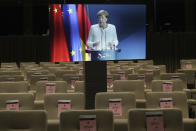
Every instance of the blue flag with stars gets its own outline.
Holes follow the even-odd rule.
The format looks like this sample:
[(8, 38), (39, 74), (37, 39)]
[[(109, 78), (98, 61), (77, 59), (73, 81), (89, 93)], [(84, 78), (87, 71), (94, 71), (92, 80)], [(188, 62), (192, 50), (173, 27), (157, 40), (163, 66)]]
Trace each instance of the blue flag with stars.
[(81, 44), (79, 28), (78, 21), (76, 6), (76, 4), (62, 4), (62, 11), (64, 26), (67, 40), (68, 44), (68, 46), (70, 54), (70, 60), (73, 61), (82, 61), (82, 53)]

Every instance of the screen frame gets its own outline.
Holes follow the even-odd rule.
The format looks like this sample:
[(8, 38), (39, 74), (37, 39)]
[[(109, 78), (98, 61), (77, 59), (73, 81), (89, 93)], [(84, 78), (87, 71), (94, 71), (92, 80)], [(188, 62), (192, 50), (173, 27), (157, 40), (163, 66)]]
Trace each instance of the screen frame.
[[(149, 59), (147, 55), (148, 53), (147, 54), (148, 49), (147, 51), (149, 41), (147, 36), (148, 28), (147, 26), (150, 25), (147, 23), (154, 23), (154, 21), (153, 20), (148, 18), (147, 16), (150, 16), (153, 11), (151, 9), (150, 11), (150, 6), (152, 6), (153, 2), (153, 0), (128, 0), (130, 1), (124, 0), (49, 0), (49, 4), (115, 4), (113, 5), (118, 4), (118, 5), (123, 4), (138, 5), (142, 4), (140, 5), (144, 5), (146, 6), (145, 11), (146, 15), (145, 13), (145, 20), (146, 26), (145, 24), (146, 31), (145, 35), (146, 39), (146, 43), (145, 47), (146, 45), (145, 52), (145, 59), (129, 59), (113, 60), (102, 60), (105, 61), (127, 61), (134, 60), (132, 61), (143, 60), (147, 60)], [(83, 62), (85, 62), (84, 60)]]

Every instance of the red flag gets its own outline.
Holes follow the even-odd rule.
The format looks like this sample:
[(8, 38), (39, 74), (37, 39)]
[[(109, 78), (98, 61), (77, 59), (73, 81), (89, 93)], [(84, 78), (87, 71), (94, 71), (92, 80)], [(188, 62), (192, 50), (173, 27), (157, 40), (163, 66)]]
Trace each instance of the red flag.
[(81, 44), (83, 55), (83, 60), (89, 60), (89, 55), (85, 53), (86, 46), (88, 49), (89, 47), (87, 45), (88, 35), (90, 30), (91, 24), (90, 20), (87, 14), (86, 9), (84, 6), (85, 5), (79, 4), (78, 3), (77, 11), (78, 17), (78, 21), (80, 33), (81, 42), (82, 46)]
[(68, 49), (64, 27), (62, 16), (62, 12), (61, 9), (60, 4), (53, 4), (49, 5), (49, 14), (50, 26), (52, 26), (52, 31), (51, 29), (52, 35), (51, 33), (52, 40), (51, 57), (51, 61), (54, 62), (65, 62), (70, 61), (70, 59)]
[(86, 7), (85, 9), (84, 5), (80, 4), (78, 4), (77, 12), (78, 16), (78, 20), (80, 33), (80, 38), (84, 41), (85, 45), (88, 39), (88, 36), (91, 25), (91, 23), (86, 11)]

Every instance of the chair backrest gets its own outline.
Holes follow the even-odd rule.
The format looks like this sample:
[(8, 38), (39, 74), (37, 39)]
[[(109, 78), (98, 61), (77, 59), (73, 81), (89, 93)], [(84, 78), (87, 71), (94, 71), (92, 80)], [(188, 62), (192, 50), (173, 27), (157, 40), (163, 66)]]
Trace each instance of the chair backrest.
[(24, 81), (19, 81), (15, 82), (0, 82), (0, 93), (24, 93), (28, 91), (29, 87), (28, 82)]
[(8, 81), (6, 82), (10, 81), (8, 82), (19, 81), (24, 81), (24, 76), (22, 75), (0, 75), (0, 80), (1, 82), (5, 82)]
[(112, 111), (108, 110), (81, 110), (77, 111), (65, 111), (61, 113), (60, 120), (60, 131), (73, 131), (80, 130), (80, 116), (83, 115), (95, 115), (96, 117), (96, 123), (97, 131), (112, 131), (114, 130), (113, 117)]
[(0, 68), (0, 71), (20, 71), (20, 69), (16, 67), (17, 68)]
[(6, 103), (7, 101), (18, 100), (19, 102), (19, 110), (33, 110), (34, 106), (34, 96), (30, 93), (15, 93), (17, 94), (13, 93), (0, 93), (0, 110), (6, 110)]
[(48, 113), (48, 119), (58, 119), (57, 114), (58, 116), (58, 100), (71, 100), (71, 110), (83, 110), (85, 107), (85, 97), (83, 93), (59, 93), (57, 94), (49, 94), (45, 95), (44, 101), (45, 109)]
[(136, 108), (136, 103), (135, 94), (130, 92), (103, 92), (99, 93), (96, 93), (95, 102), (95, 108), (98, 109), (109, 109), (109, 100), (112, 99), (118, 99), (122, 100), (120, 102), (122, 106), (122, 116), (118, 117), (120, 116), (115, 116), (115, 118), (120, 119), (127, 119), (127, 115), (128, 109), (135, 108)]
[(38, 111), (32, 110), (30, 111), (0, 111), (0, 130), (3, 131), (47, 131), (47, 119), (46, 112), (44, 111)]
[(76, 81), (75, 86), (75, 92), (80, 92), (84, 93), (85, 91), (85, 82), (83, 81)]
[(56, 76), (53, 74), (50, 74), (46, 75), (32, 75), (30, 79), (31, 90), (36, 90), (36, 84), (35, 86), (36, 82), (41, 81), (55, 81), (56, 80)]
[(171, 83), (172, 87), (172, 91), (184, 91), (182, 90), (186, 88), (187, 87), (183, 87), (183, 82), (180, 80), (153, 80), (151, 83), (151, 88), (153, 92), (162, 92), (163, 91), (163, 87), (164, 83), (169, 83), (167, 82)]
[(120, 80), (120, 75), (118, 74), (111, 74), (106, 76), (108, 77), (106, 78), (112, 78), (113, 82), (115, 80)]
[(186, 59), (182, 60), (184, 59), (180, 60), (180, 65), (181, 69), (186, 69), (186, 64), (188, 63), (192, 65), (192, 68), (196, 68), (196, 59), (190, 59), (184, 60)]
[(1, 63), (1, 68), (17, 68), (17, 64), (15, 63)]
[(21, 75), (22, 74), (21, 71), (0, 71), (0, 75)]
[(187, 80), (187, 84), (194, 84), (195, 78), (195, 69), (178, 69), (179, 74), (180, 73), (184, 73)]
[(128, 115), (128, 131), (146, 131), (147, 127), (147, 123), (146, 114), (147, 113), (159, 112), (162, 113), (164, 129), (164, 131), (184, 131), (182, 115), (182, 111), (178, 109), (130, 109)]
[(153, 79), (159, 79), (160, 77), (160, 69), (141, 69), (136, 72), (139, 74), (148, 74), (146, 75), (152, 74)]
[(68, 74), (75, 75), (77, 74), (77, 71), (75, 70), (56, 70), (55, 74), (57, 78), (57, 80), (63, 80), (63, 78), (62, 78), (64, 74)]
[(66, 93), (67, 91), (67, 83), (64, 81), (38, 81), (36, 84), (36, 95), (35, 100), (44, 100), (44, 96), (45, 96), (47, 92), (46, 93), (46, 88), (50, 86), (54, 86), (55, 88), (55, 93)]
[(187, 97), (185, 92), (175, 92), (171, 93), (161, 92), (147, 92), (146, 95), (146, 108), (160, 108), (160, 99), (163, 98), (172, 98), (173, 106), (174, 108), (178, 108), (182, 110), (183, 114), (184, 119), (185, 118), (188, 118), (188, 110)]
[(35, 68), (36, 69), (32, 71), (31, 69), (31, 71), (27, 71), (26, 74), (28, 80), (30, 80), (32, 75), (46, 75), (50, 73), (48, 70), (45, 70), (41, 69), (43, 70), (38, 70)]
[(68, 67), (48, 67), (48, 70), (53, 73), (55, 73), (59, 70), (68, 70)]
[(148, 64), (153, 65), (154, 61), (153, 63), (153, 60), (138, 60), (138, 63), (144, 63)]
[(114, 83), (114, 89), (113, 87), (114, 92), (134, 92), (135, 94), (136, 99), (144, 99), (144, 81), (142, 80), (115, 80)]
[(180, 78), (183, 82), (184, 86), (188, 85), (187, 84), (187, 79), (184, 73), (161, 73), (160, 75), (160, 79), (163, 80), (171, 80), (173, 76), (174, 77), (179, 77), (179, 80)]
[(62, 79), (68, 83), (68, 89), (72, 90), (76, 89), (70, 86), (74, 83), (70, 82), (73, 80), (78, 81), (83, 81), (84, 79), (84, 75), (80, 75), (76, 74), (78, 75), (74, 74), (64, 74), (62, 77)]
[[(144, 87), (147, 88), (149, 88), (152, 80), (153, 80), (153, 74), (128, 74), (128, 80), (140, 80), (142, 76), (143, 78), (144, 76), (145, 81), (144, 82)], [(145, 87), (145, 86), (146, 86), (147, 87)]]

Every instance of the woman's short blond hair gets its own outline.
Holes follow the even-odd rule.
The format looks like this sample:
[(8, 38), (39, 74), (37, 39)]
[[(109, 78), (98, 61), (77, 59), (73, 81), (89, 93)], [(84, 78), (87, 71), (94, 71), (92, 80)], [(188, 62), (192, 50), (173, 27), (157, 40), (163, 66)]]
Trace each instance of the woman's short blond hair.
[(97, 13), (97, 17), (102, 16), (104, 15), (108, 20), (109, 16), (109, 13), (105, 10), (101, 10)]

